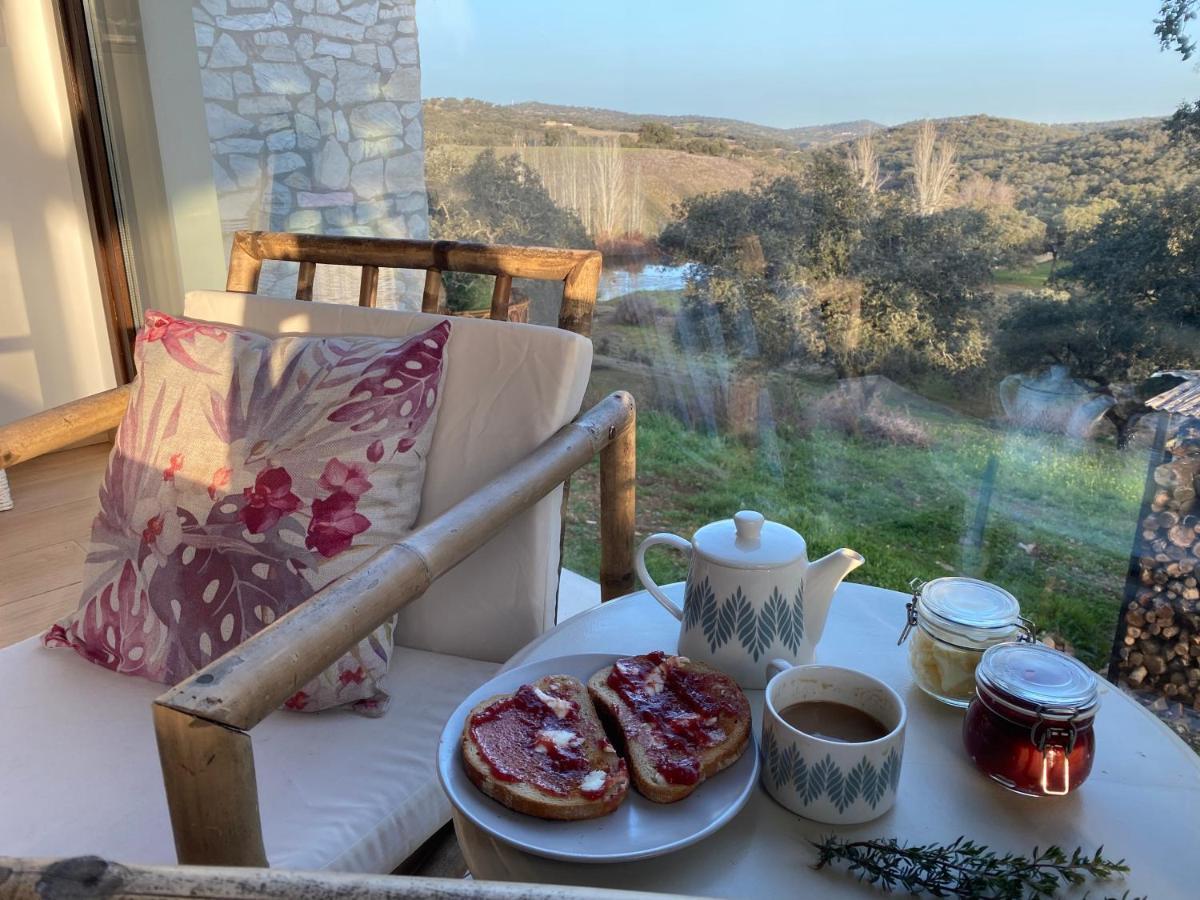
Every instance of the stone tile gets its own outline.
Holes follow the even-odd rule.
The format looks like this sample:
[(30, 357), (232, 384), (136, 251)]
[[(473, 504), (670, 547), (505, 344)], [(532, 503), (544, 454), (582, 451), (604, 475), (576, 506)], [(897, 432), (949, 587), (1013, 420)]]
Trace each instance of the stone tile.
[(248, 13), (220, 16), (216, 17), (217, 25), (224, 30), (234, 32), (255, 32), (275, 27), (277, 23), (274, 13), (270, 12), (262, 13)]
[(386, 137), (403, 133), (404, 123), (397, 103), (383, 101), (382, 102), (370, 103), (357, 107), (351, 111), (349, 119), (350, 128), (354, 136), (368, 139)]
[(297, 190), (303, 190), (307, 191), (312, 189), (312, 180), (308, 175), (301, 171), (297, 171), (286, 176), (283, 180), (284, 184)]
[(289, 48), (281, 47), (264, 47), (260, 52), (260, 57), (265, 60), (275, 62), (294, 62), (298, 59), (295, 52)]
[(273, 4), (272, 9), (276, 19), (277, 24), (281, 27), (291, 27), (294, 23), (294, 19), (291, 11), (285, 3), (276, 0)]
[(325, 103), (330, 102), (334, 96), (334, 88), (333, 83), (330, 79), (322, 77), (319, 80), (316, 92), (318, 99)]
[(379, 0), (365, 0), (367, 1), (343, 9), (342, 15), (359, 24), (366, 26), (373, 25), (379, 20)]
[(350, 141), (350, 135), (346, 118), (341, 109), (334, 110), (334, 120), (335, 134), (339, 142), (344, 143)]
[(363, 25), (326, 15), (309, 14), (302, 17), (300, 26), (305, 30), (330, 37), (353, 41), (360, 41), (364, 39), (366, 29)]
[(267, 115), (281, 113), (290, 113), (293, 107), (288, 97), (274, 94), (245, 96), (239, 98), (237, 102), (237, 110), (240, 115), (247, 116)]
[(227, 14), (228, 6), (226, 0), (199, 0), (199, 5), (205, 9), (210, 15), (214, 16)]
[(260, 91), (269, 94), (309, 94), (312, 88), (311, 78), (300, 64), (286, 63), (253, 63), (252, 68), (255, 81)]
[(385, 44), (391, 41), (397, 32), (397, 26), (395, 22), (384, 22), (371, 26), (366, 29), (366, 38), (378, 44)]
[(351, 174), (350, 161), (339, 140), (334, 138), (330, 138), (325, 141), (316, 157), (314, 169), (315, 182), (318, 186), (334, 190), (343, 190), (351, 184)]
[(215, 141), (213, 145), (217, 153), (224, 154), (228, 153), (245, 154), (258, 154), (263, 148), (265, 143), (262, 139), (252, 138), (229, 138)]
[(315, 120), (302, 114), (296, 114), (295, 119), (295, 130), (297, 134), (297, 149), (315, 149), (321, 142), (321, 132)]
[(323, 221), (321, 213), (315, 210), (299, 210), (288, 216), (286, 226), (289, 231), (311, 232), (319, 228)]
[(215, 39), (215, 29), (209, 25), (196, 23), (194, 26), (196, 46), (206, 48), (213, 46)]
[(227, 157), (226, 162), (240, 188), (252, 188), (259, 184), (262, 174), (260, 163), (257, 157), (248, 156), (237, 154), (232, 154)]
[(296, 38), (295, 45), (296, 52), (301, 59), (308, 59), (313, 56), (315, 51), (313, 39), (311, 35), (307, 33), (302, 33)]
[(239, 71), (232, 74), (233, 85), (236, 93), (240, 95), (254, 92), (255, 89), (253, 80), (249, 74)]
[(384, 71), (390, 71), (394, 69), (396, 65), (395, 58), (391, 50), (388, 46), (381, 46), (377, 48), (379, 64), (380, 69)]
[(354, 165), (349, 184), (357, 196), (364, 199), (372, 199), (380, 197), (384, 192), (384, 159), (373, 159), (363, 161)]
[(323, 37), (316, 45), (315, 49), (315, 53), (340, 59), (351, 59), (353, 52), (352, 45), (343, 42), (335, 41)]
[(319, 193), (300, 191), (297, 198), (299, 206), (306, 209), (313, 209), (343, 206), (353, 206), (354, 200), (353, 194), (348, 192), (335, 192)]
[(380, 73), (372, 67), (346, 60), (338, 60), (336, 64), (337, 76), (335, 83), (335, 103), (340, 106), (345, 106), (377, 100), (380, 95)]
[(292, 117), (286, 114), (275, 114), (271, 115), (265, 115), (258, 118), (255, 123), (257, 133), (264, 136), (271, 133), (292, 127)]
[(268, 46), (283, 47), (290, 47), (291, 42), (286, 32), (279, 30), (267, 31), (257, 33), (253, 35), (254, 45), (262, 47)]
[(294, 149), (296, 145), (296, 135), (294, 131), (288, 130), (281, 130), (268, 135), (266, 142), (266, 146), (273, 151), (281, 151)]
[(419, 68), (414, 66), (403, 66), (395, 70), (388, 79), (383, 88), (383, 96), (389, 100), (407, 101), (420, 96), (420, 77)]
[(207, 102), (205, 106), (207, 129), (211, 139), (217, 139), (250, 132), (254, 127), (253, 123), (228, 109), (219, 103)]
[(334, 78), (336, 74), (336, 69), (335, 62), (332, 58), (318, 57), (306, 61), (304, 65), (308, 68), (330, 78)]
[(209, 68), (220, 69), (241, 67), (247, 63), (247, 57), (230, 35), (222, 34), (217, 38), (212, 50), (211, 56), (207, 64)]
[(367, 43), (360, 43), (353, 46), (353, 57), (358, 62), (371, 67), (377, 66), (378, 60), (377, 49), (373, 44)]
[(271, 153), (267, 160), (267, 169), (276, 176), (299, 170), (305, 169), (307, 165), (305, 159), (300, 154), (293, 152)]
[(228, 75), (206, 69), (200, 71), (202, 93), (205, 99), (233, 100), (234, 95), (232, 78)]

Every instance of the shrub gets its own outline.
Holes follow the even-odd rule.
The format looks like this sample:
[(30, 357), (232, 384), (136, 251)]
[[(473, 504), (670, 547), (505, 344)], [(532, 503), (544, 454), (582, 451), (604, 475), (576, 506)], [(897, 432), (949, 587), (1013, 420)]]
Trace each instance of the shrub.
[[(877, 378), (847, 382), (815, 404), (807, 415), (807, 424), (811, 427), (824, 428), (849, 437), (886, 445), (927, 448), (933, 444), (927, 428), (904, 408), (887, 405), (880, 401), (878, 388), (866, 382), (874, 382)], [(877, 380), (887, 385), (886, 378)]]
[(620, 297), (614, 316), (614, 321), (620, 325), (638, 326), (652, 324), (657, 314), (657, 306), (653, 298), (641, 293), (635, 293)]

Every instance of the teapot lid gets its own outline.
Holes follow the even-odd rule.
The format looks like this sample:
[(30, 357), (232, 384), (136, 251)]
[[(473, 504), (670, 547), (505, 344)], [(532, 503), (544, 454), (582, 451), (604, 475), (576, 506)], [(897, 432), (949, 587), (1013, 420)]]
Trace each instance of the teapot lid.
[(720, 520), (701, 527), (694, 535), (692, 541), (695, 550), (706, 558), (718, 564), (735, 568), (777, 568), (787, 566), (806, 558), (806, 543), (803, 537), (793, 529), (780, 523), (768, 521), (760, 512), (744, 510), (736, 513), (732, 519)]

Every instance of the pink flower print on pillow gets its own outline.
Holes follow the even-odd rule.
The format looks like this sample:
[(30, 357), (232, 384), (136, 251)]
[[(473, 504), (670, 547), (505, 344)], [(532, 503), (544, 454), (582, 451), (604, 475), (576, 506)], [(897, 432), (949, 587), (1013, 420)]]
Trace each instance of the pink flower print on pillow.
[(273, 527), (282, 518), (300, 508), (302, 500), (291, 492), (292, 480), (286, 469), (279, 467), (264, 470), (259, 473), (252, 488), (245, 488), (243, 492), (246, 502), (239, 516), (252, 534), (259, 534)]
[(312, 502), (313, 513), (305, 541), (306, 546), (327, 558), (338, 555), (350, 547), (353, 538), (370, 527), (370, 521), (356, 510), (357, 498), (344, 490), (339, 490), (323, 500), (317, 499)]
[[(334, 457), (326, 465), (319, 482), (321, 488), (331, 493), (342, 489), (352, 497), (357, 498), (361, 496), (372, 488), (371, 482), (367, 479), (364, 468), (354, 463), (347, 464)], [(367, 454), (370, 459), (371, 448), (368, 447)]]

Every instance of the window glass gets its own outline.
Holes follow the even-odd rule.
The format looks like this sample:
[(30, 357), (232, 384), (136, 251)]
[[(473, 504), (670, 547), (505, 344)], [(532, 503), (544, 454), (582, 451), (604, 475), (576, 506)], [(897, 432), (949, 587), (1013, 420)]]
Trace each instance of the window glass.
[[(620, 387), (639, 400), (639, 533), (693, 530), (750, 507), (801, 530), (815, 555), (849, 545), (868, 559), (850, 578), (906, 592), (915, 581), (957, 573), (991, 581), (1015, 593), (1041, 638), (1115, 678), (1183, 733), (1200, 730), (1200, 520), (1194, 507), (1200, 451), (1196, 418), (1156, 410), (1154, 398), (1189, 376), (1155, 374), (1196, 368), (1200, 199), (1188, 122), (1170, 132), (1162, 116), (1200, 83), (1177, 57), (1158, 53), (1152, 11), (1134, 6), (1068, 17), (1081, 28), (1066, 56), (1059, 26), (1031, 4), (901, 7), (872, 3), (852, 17), (833, 7), (762, 2), (738, 15), (726, 4), (695, 3), (683, 18), (674, 4), (572, 4), (459, 2), (420, 7), (430, 230), (434, 237), (602, 249), (606, 259), (593, 328), (595, 359), (589, 402)], [(594, 578), (597, 574), (595, 470), (575, 479), (564, 564)], [(452, 304), (487, 306), (486, 285), (454, 285)], [(660, 580), (684, 577), (683, 559), (662, 554), (650, 566)], [(552, 323), (555, 297), (532, 290), (532, 319)]]

